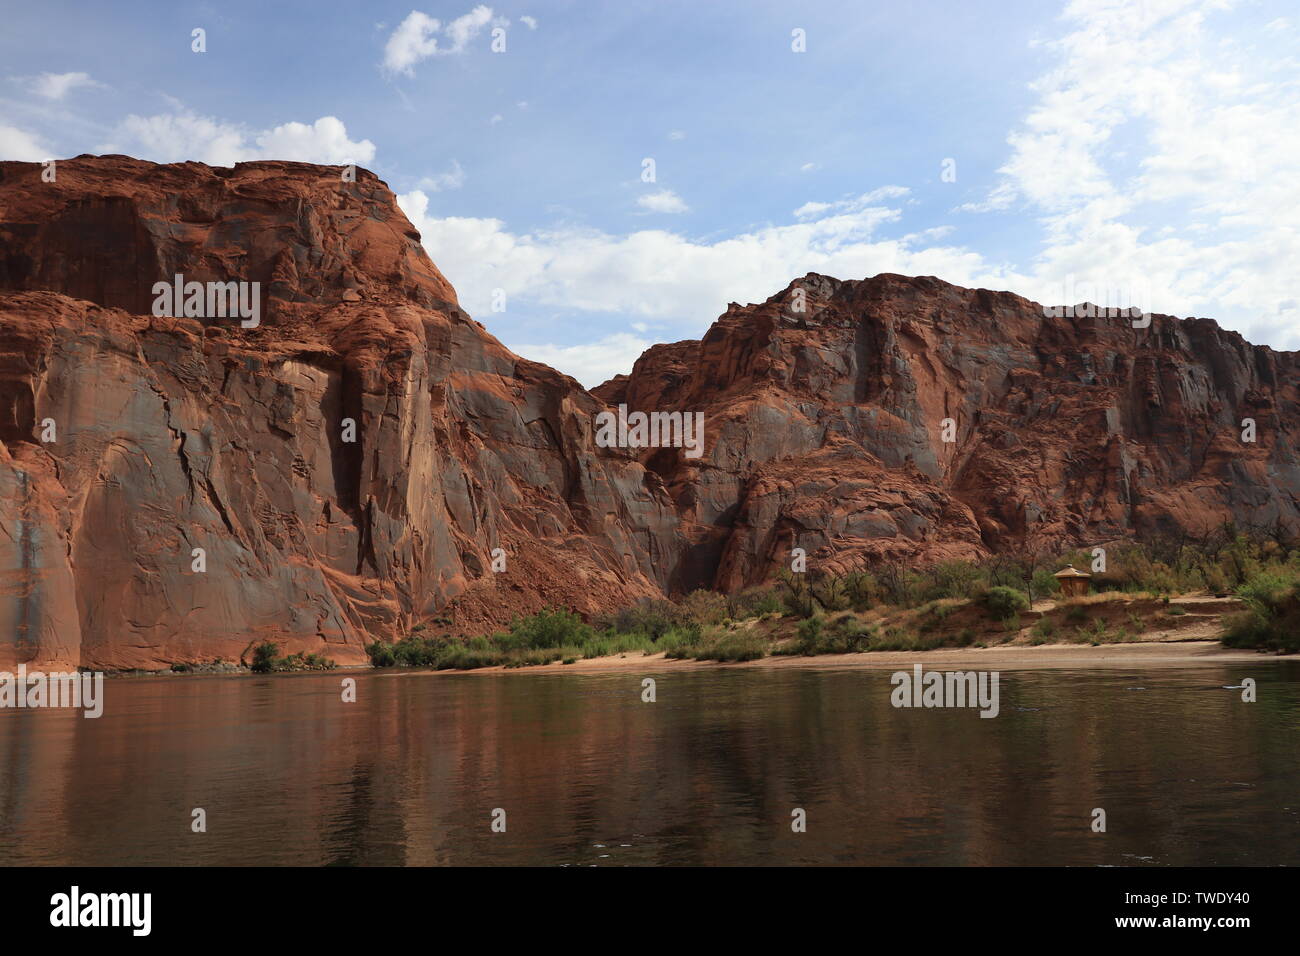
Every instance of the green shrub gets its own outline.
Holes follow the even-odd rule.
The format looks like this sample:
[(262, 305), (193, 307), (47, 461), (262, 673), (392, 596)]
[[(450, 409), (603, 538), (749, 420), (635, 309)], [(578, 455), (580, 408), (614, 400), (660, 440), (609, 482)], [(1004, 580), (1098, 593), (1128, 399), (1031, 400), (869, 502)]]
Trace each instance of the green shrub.
[(667, 632), (655, 642), (655, 646), (658, 650), (662, 650), (670, 658), (680, 659), (690, 656), (689, 651), (698, 646), (701, 640), (701, 631), (697, 626), (675, 628)]
[(761, 617), (765, 615), (780, 612), (782, 608), (782, 601), (776, 590), (770, 587), (752, 587), (726, 599), (728, 604), (728, 616), (737, 620)]
[(686, 621), (700, 625), (711, 625), (718, 624), (731, 615), (728, 601), (722, 594), (701, 589), (697, 589), (686, 596), (680, 603), (680, 610)]
[(1256, 574), (1238, 587), (1236, 593), (1247, 606), (1247, 611), (1229, 618), (1222, 642), (1225, 646), (1241, 648), (1255, 648), (1285, 653), (1300, 652), (1300, 596), (1297, 579), (1284, 572), (1276, 571)]
[(409, 667), (435, 667), (440, 653), (447, 643), (437, 639), (421, 637), (411, 634), (391, 646), (391, 652), (398, 666)]
[(1035, 571), (1031, 580), (1032, 593), (1039, 597), (1050, 597), (1060, 592), (1060, 582), (1048, 568), (1040, 568)]
[(758, 636), (746, 634), (729, 634), (710, 646), (697, 652), (694, 656), (700, 660), (712, 660), (722, 662), (737, 662), (755, 660), (766, 656), (766, 643)]
[(254, 647), (253, 660), (251, 666), (251, 670), (256, 673), (269, 673), (275, 671), (278, 660), (278, 644), (268, 640)]
[(816, 615), (800, 622), (796, 628), (796, 633), (803, 644), (811, 646), (816, 644), (821, 635), (826, 620), (820, 615)]
[(985, 579), (982, 571), (974, 563), (958, 560), (939, 562), (924, 573), (926, 582), (922, 589), (926, 599), (957, 598), (964, 599), (974, 597), (985, 586)]
[(453, 644), (444, 649), (439, 655), (434, 666), (439, 670), (454, 669), (474, 669), (508, 663), (510, 659), (502, 652), (489, 648), (473, 647), (466, 645)]
[(365, 650), (373, 667), (389, 667), (396, 666), (397, 662), (391, 644), (376, 641), (365, 646)]
[(983, 607), (996, 619), (1002, 621), (1007, 621), (1013, 618), (1020, 612), (1029, 608), (1029, 602), (1027, 596), (1021, 591), (1012, 587), (1000, 586), (994, 586), (985, 591), (979, 600)]
[(288, 671), (317, 670), (325, 670), (332, 669), (336, 666), (334, 661), (314, 653), (299, 652), (283, 657), (278, 656), (279, 645), (269, 639), (254, 647), (253, 660), (249, 668), (256, 673), (268, 673)]
[(554, 648), (569, 645), (582, 645), (595, 637), (595, 631), (570, 609), (549, 607), (532, 615), (518, 617), (512, 622), (508, 639), (497, 641), (508, 648), (531, 649)]

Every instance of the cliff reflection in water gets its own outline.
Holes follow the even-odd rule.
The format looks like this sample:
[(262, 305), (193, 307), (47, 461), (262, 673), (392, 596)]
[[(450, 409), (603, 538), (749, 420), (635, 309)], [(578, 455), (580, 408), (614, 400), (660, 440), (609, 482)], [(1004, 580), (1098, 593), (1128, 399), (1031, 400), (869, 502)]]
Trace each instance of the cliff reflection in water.
[[(1300, 664), (1262, 660), (1257, 664), (1169, 669), (1002, 672), (1000, 716), (989, 721), (972, 710), (897, 710), (889, 705), (889, 671), (727, 668), (568, 675), (560, 668), (503, 675), (357, 674), (358, 703), (340, 702), (340, 675), (118, 680), (107, 682), (105, 716), (89, 721), (72, 712), (0, 711), (0, 833), (8, 864), (469, 865), (771, 864), (1268, 865), (1300, 863)], [(1259, 703), (1243, 704), (1235, 686), (1247, 675), (1259, 681)], [(642, 677), (658, 677), (657, 703), (641, 702)], [(1107, 833), (1089, 829), (1094, 807), (1107, 810)], [(192, 809), (206, 810), (207, 833), (191, 833)], [(807, 811), (807, 833), (791, 832), (791, 810)], [(489, 829), (495, 808), (506, 810), (506, 833)]]

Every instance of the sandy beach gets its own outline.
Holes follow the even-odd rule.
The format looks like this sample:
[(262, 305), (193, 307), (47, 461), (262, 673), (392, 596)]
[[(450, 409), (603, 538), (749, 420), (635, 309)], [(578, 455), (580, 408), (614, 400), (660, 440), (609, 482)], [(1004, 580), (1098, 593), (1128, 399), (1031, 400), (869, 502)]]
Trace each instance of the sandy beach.
[(436, 673), (440, 674), (593, 673), (653, 670), (689, 670), (705, 668), (816, 669), (895, 669), (921, 663), (928, 669), (968, 668), (1005, 670), (1156, 667), (1188, 667), (1234, 663), (1270, 663), (1280, 661), (1300, 661), (1300, 655), (1263, 654), (1255, 651), (1226, 649), (1216, 641), (1162, 642), (1101, 645), (1053, 645), (942, 649), (927, 651), (871, 652), (812, 656), (770, 656), (750, 662), (721, 662), (667, 659), (663, 654), (645, 655), (633, 654), (578, 660), (571, 664), (556, 663), (518, 668), (495, 666), (466, 671), (390, 670), (394, 674)]

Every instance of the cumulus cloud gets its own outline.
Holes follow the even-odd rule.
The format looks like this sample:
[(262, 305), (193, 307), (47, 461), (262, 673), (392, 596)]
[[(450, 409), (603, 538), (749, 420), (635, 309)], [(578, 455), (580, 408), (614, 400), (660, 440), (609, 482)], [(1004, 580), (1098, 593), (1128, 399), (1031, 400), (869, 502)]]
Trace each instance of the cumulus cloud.
[(337, 117), (327, 116), (318, 119), (311, 125), (295, 122), (290, 122), (255, 136), (258, 158), (280, 159), (329, 164), (359, 163), (368, 164), (373, 160), (376, 149), (370, 140), (350, 141), (345, 126)]
[(880, 227), (899, 219), (900, 209), (854, 201), (851, 208), (809, 221), (770, 226), (711, 241), (698, 240), (670, 230), (646, 229), (623, 235), (572, 227), (515, 234), (499, 219), (434, 216), (426, 192), (417, 190), (398, 196), (399, 205), (421, 233), (426, 251), (456, 288), (461, 301), (471, 313), (485, 314), (490, 310), (492, 289), (503, 288), (512, 301), (551, 309), (659, 320), (673, 334), (699, 334), (731, 301), (760, 302), (800, 275), (815, 271), (846, 278), (860, 278), (882, 272), (939, 275), (957, 283), (1007, 288), (1026, 279), (987, 266), (977, 254), (958, 247), (925, 244), (939, 237), (930, 232), (889, 239), (875, 235)]
[(885, 200), (896, 199), (907, 196), (910, 191), (907, 187), (888, 185), (854, 197), (852, 196), (832, 202), (809, 201), (793, 211), (793, 215), (799, 219), (814, 219), (822, 217), (829, 212), (862, 212)]
[(829, 203), (809, 201), (792, 212), (795, 217), (801, 219), (814, 218), (823, 214), (832, 207)]
[[(465, 52), (469, 44), (493, 18), (492, 8), (479, 4), (469, 12), (444, 25), (441, 21), (419, 11), (413, 11), (403, 20), (389, 37), (385, 45), (383, 67), (387, 72), (413, 76), (415, 63), (434, 56), (459, 54)], [(439, 46), (439, 33), (447, 43)]]
[(807, 221), (769, 226), (706, 242), (668, 230), (648, 229), (622, 235), (571, 227), (516, 234), (499, 219), (436, 216), (431, 213), (428, 194), (417, 190), (397, 196), (400, 206), (421, 234), (426, 251), (455, 287), (466, 310), (482, 316), (490, 312), (493, 290), (505, 289), (512, 307), (579, 317), (603, 324), (616, 315), (637, 334), (618, 333), (579, 345), (530, 342), (507, 342), (516, 353), (551, 365), (590, 386), (627, 370), (650, 343), (645, 335), (652, 325), (669, 337), (699, 336), (730, 302), (759, 302), (778, 291), (793, 278), (812, 271), (851, 279), (887, 272), (941, 276), (959, 284), (1007, 289), (1028, 283), (1027, 277), (990, 267), (979, 255), (963, 248), (935, 244), (947, 231), (942, 226), (890, 239), (876, 235), (882, 226), (898, 221), (902, 210), (879, 203), (883, 197), (900, 198), (907, 190), (886, 188), (828, 205), (829, 212)]
[(450, 168), (443, 172), (424, 177), (417, 182), (417, 188), (434, 192), (447, 191), (461, 188), (464, 184), (466, 177), (463, 169), (457, 160), (453, 159)]
[(550, 344), (504, 343), (516, 354), (551, 366), (575, 378), (587, 388), (591, 388), (621, 373), (628, 373), (638, 357), (654, 342), (626, 333), (616, 333), (594, 342), (568, 346)]
[(311, 124), (291, 122), (267, 130), (257, 131), (182, 110), (174, 113), (149, 116), (130, 115), (116, 127), (113, 141), (100, 147), (101, 152), (122, 152), (158, 162), (200, 161), (212, 165), (228, 166), (256, 159), (279, 159), (334, 165), (347, 163), (370, 164), (377, 150), (370, 140), (351, 141), (342, 121), (332, 116), (321, 117)]
[(1219, 0), (1175, 0), (1127, 5), (1101, 0), (1074, 0), (1065, 12), (1066, 34), (1048, 45), (1055, 65), (1034, 84), (1035, 103), (1008, 139), (1010, 153), (988, 198), (958, 208), (981, 213), (1022, 207), (1041, 216), (1044, 243), (1031, 286), (1016, 291), (1049, 301), (1071, 276), (1107, 288), (1144, 288), (1151, 300), (1139, 304), (1157, 311), (1212, 316), (1253, 339), (1286, 348), (1300, 348), (1300, 331), (1283, 304), (1294, 296), (1294, 264), (1300, 257), (1300, 234), (1284, 211), (1300, 208), (1296, 155), (1300, 155), (1300, 63), (1293, 56), (1271, 56), (1258, 46), (1287, 25), (1273, 23), (1263, 36), (1226, 37)]
[(529, 15), (523, 15), (518, 19), (527, 26), (529, 30), (536, 30), (538, 26), (538, 21), (533, 17)]
[(644, 194), (637, 198), (637, 205), (650, 212), (674, 214), (688, 212), (689, 208), (685, 202), (671, 190), (665, 189), (654, 193)]
[(54, 157), (52, 151), (42, 143), (36, 135), (8, 125), (0, 125), (0, 160), (28, 162), (40, 162)]
[(81, 87), (92, 88), (104, 85), (92, 79), (86, 72), (71, 72), (59, 74), (46, 72), (28, 79), (27, 88), (33, 93), (46, 99), (61, 100), (70, 92)]

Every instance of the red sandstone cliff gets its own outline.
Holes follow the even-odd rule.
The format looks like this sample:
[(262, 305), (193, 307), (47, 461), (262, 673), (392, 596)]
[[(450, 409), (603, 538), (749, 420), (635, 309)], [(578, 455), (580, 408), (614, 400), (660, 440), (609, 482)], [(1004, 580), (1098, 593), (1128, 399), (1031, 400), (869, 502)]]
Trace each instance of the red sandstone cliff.
[[(963, 289), (932, 278), (884, 274), (858, 282), (809, 274), (759, 306), (730, 306), (700, 341), (652, 347), (631, 371), (592, 390), (597, 397), (635, 409), (678, 408), (706, 412), (708, 452), (696, 460), (650, 451), (642, 459), (666, 481), (691, 542), (671, 582), (674, 587), (713, 586), (726, 591), (763, 580), (798, 545), (825, 567), (847, 568), (882, 556), (924, 561), (1022, 551), (1026, 547), (1097, 544), (1118, 538), (1176, 530), (1209, 531), (1225, 520), (1300, 528), (1300, 458), (1297, 454), (1300, 355), (1252, 345), (1210, 320), (1151, 316), (1150, 328), (1136, 329), (1128, 318), (1046, 318), (1043, 307), (1013, 294)], [(1241, 421), (1255, 419), (1258, 440), (1243, 443)], [(944, 419), (955, 423), (955, 441), (943, 442)]]
[[(1296, 523), (1300, 485), (1295, 429), (1299, 356), (1252, 346), (1209, 321), (1157, 317), (1146, 331), (1117, 320), (1045, 320), (1040, 307), (1016, 296), (891, 275), (847, 282), (809, 274), (760, 306), (731, 307), (700, 341), (653, 347), (629, 374), (588, 393), (566, 376), (513, 355), (464, 313), (384, 184), (364, 170), (349, 184), (331, 167), (266, 161), (222, 169), (191, 163), (160, 166), (119, 156), (61, 161), (56, 183), (42, 183), (38, 164), (0, 163), (0, 663), (123, 668), (241, 656), (258, 639), (358, 662), (365, 641), (402, 635), (417, 621), (443, 616), (470, 634), (551, 602), (591, 612), (694, 586), (738, 587), (769, 576), (797, 545), (824, 567), (887, 554), (921, 561), (1019, 549), (1030, 536), (1084, 544), (1168, 526), (1193, 528), (1228, 517)], [(680, 449), (604, 450), (593, 441), (593, 418), (607, 402), (644, 410), (705, 412), (705, 454), (689, 460)], [(187, 279), (260, 282), (263, 322), (151, 316), (152, 285), (179, 272)], [(1258, 442), (1240, 442), (1241, 418), (1258, 421)], [(941, 441), (942, 418), (957, 422), (956, 442)], [(192, 571), (193, 548), (205, 550), (206, 572)], [(506, 572), (491, 572), (494, 548), (506, 555)], [(356, 421), (356, 441), (344, 441), (344, 420)]]
[[(679, 549), (676, 516), (659, 482), (625, 451), (595, 449), (589, 431), (600, 404), (570, 378), (512, 354), (458, 308), (454, 291), (430, 261), (387, 187), (368, 172), (345, 184), (337, 168), (264, 161), (220, 170), (193, 163), (160, 166), (120, 156), (60, 161), (56, 183), (41, 183), (39, 165), (0, 162), (0, 668), (22, 661), (108, 668), (159, 667), (176, 660), (238, 659), (252, 641), (273, 637), (288, 651), (320, 651), (342, 662), (363, 660), (363, 642), (400, 635), (456, 600), (456, 624), (473, 632), (550, 601), (592, 611), (660, 593), (659, 576)], [(188, 280), (258, 280), (264, 293), (262, 326), (244, 330), (235, 319), (153, 318), (151, 286), (179, 272)], [(506, 554), (506, 573), (489, 571), (495, 547)], [(191, 570), (195, 547), (206, 550), (206, 573)], [(356, 441), (343, 442), (344, 418), (356, 421)], [(54, 420), (56, 440), (41, 442), (44, 420)]]

